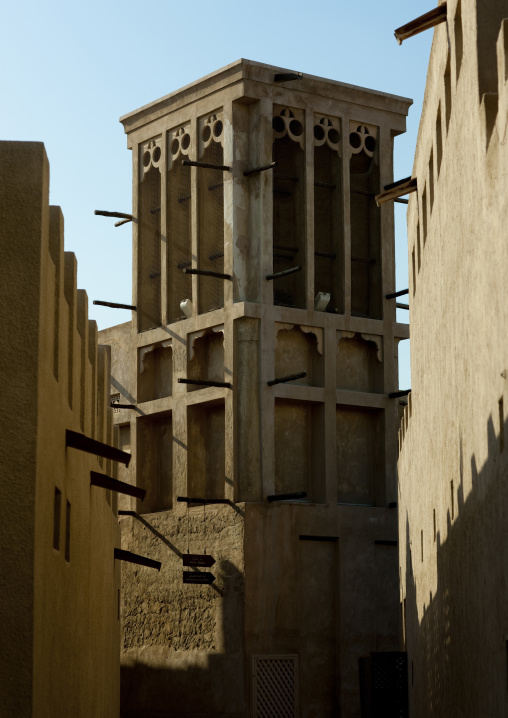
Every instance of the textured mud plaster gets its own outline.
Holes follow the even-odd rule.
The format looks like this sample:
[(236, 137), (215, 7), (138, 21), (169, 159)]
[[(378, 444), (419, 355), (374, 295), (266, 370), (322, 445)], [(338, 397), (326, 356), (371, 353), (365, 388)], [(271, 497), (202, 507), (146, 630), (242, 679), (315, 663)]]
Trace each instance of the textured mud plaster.
[[(122, 650), (163, 645), (168, 651), (225, 651), (225, 643), (240, 642), (244, 592), (243, 565), (243, 518), (230, 506), (209, 507), (197, 506), (179, 513), (144, 514), (140, 519), (126, 517), (121, 520), (124, 547), (135, 546), (138, 552), (162, 562), (161, 573), (132, 565), (123, 567), (124, 602), (122, 612)], [(182, 584), (182, 556), (188, 549), (193, 553), (208, 553), (217, 561), (210, 570), (217, 578), (212, 586)], [(229, 613), (226, 627), (225, 607)], [(238, 637), (233, 628), (238, 625)]]

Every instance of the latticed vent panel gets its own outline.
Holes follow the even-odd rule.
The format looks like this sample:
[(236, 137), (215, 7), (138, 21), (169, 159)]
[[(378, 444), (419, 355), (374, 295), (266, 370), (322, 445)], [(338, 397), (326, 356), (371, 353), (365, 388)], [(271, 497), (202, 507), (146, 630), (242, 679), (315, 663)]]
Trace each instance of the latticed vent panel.
[(297, 714), (297, 656), (289, 656), (253, 656), (253, 678), (254, 710), (253, 715), (257, 718), (295, 718)]

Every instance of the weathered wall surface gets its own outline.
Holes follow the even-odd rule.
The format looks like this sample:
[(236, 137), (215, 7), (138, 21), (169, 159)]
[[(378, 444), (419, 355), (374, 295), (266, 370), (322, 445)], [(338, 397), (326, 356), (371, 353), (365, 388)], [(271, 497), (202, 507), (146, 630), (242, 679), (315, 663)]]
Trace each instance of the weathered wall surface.
[[(100, 342), (111, 345), (113, 395), (134, 408), (114, 410), (122, 446), (130, 446), (135, 466), (126, 479), (148, 490), (144, 501), (127, 500), (121, 507), (138, 514), (122, 521), (123, 546), (164, 561), (162, 573), (128, 567), (123, 571), (122, 711), (125, 715), (252, 716), (263, 700), (265, 715), (292, 714), (299, 699), (301, 718), (337, 712), (350, 718), (360, 715), (358, 659), (362, 654), (396, 647), (395, 512), (387, 507), (396, 499), (396, 440), (399, 402), (387, 395), (397, 388), (397, 344), (409, 335), (407, 325), (397, 324), (395, 303), (383, 297), (394, 290), (395, 279), (392, 207), (376, 208), (372, 195), (392, 179), (393, 136), (403, 132), (410, 100), (307, 76), (295, 83), (274, 82), (279, 69), (243, 59), (122, 119), (133, 154), (133, 321), (100, 333)], [(188, 531), (181, 497), (227, 500), (228, 505), (190, 509), (191, 551), (212, 553), (218, 561), (215, 588), (181, 585), (181, 557)], [(302, 504), (280, 507), (267, 503), (267, 496), (306, 491)], [(271, 281), (266, 277), (297, 264), (302, 269)], [(329, 305), (314, 309), (318, 292), (331, 295)], [(225, 170), (195, 165), (196, 161), (225, 166)], [(277, 161), (277, 169), (248, 173)], [(287, 375), (306, 374), (290, 382)]]
[[(245, 595), (244, 562), (244, 505), (195, 506), (188, 510), (180, 503), (177, 511), (121, 518), (122, 547), (163, 562), (160, 573), (143, 567), (124, 565), (122, 572), (123, 596), (122, 617), (122, 716), (138, 716), (153, 711), (162, 716), (174, 715), (174, 706), (182, 714), (197, 716), (213, 715), (244, 716), (246, 708), (244, 690), (244, 603)], [(193, 554), (210, 554), (216, 562), (209, 570), (216, 578), (213, 585), (183, 585), (183, 571), (182, 556), (189, 551)]]
[[(506, 139), (507, 108), (506, 63), (506, 3), (464, 0), (448, 3), (447, 22), (435, 30), (413, 176), (418, 178), (418, 193), (410, 198), (408, 217), (410, 277), (412, 394), (400, 431), (399, 533), (403, 632), (410, 665), (410, 704), (412, 716), (501, 716), (507, 711), (506, 648), (508, 617), (506, 594), (507, 561), (506, 510), (506, 373), (508, 308), (505, 301), (508, 252), (504, 234), (508, 211), (506, 187), (508, 159)], [(492, 79), (497, 77), (498, 94), (481, 95), (485, 67)], [(492, 47), (495, 40), (491, 31), (494, 20), (499, 34), (497, 67)], [(489, 17), (489, 35), (482, 20)]]
[(63, 218), (59, 207), (49, 207), (49, 166), (42, 143), (2, 142), (0, 148), (0, 254), (1, 330), (0, 374), (4, 391), (0, 451), (2, 458), (0, 548), (3, 559), (0, 587), (4, 650), (0, 659), (0, 704), (4, 713), (19, 716), (117, 716), (119, 703), (118, 607), (119, 567), (115, 566), (113, 548), (119, 545), (118, 524), (105, 491), (90, 486), (90, 470), (112, 472), (110, 462), (99, 462), (96, 457), (66, 447), (67, 428), (111, 444), (113, 430), (109, 405), (109, 364), (106, 350), (97, 351), (97, 325), (88, 321), (86, 292), (76, 291), (76, 261), (73, 254), (63, 252)]

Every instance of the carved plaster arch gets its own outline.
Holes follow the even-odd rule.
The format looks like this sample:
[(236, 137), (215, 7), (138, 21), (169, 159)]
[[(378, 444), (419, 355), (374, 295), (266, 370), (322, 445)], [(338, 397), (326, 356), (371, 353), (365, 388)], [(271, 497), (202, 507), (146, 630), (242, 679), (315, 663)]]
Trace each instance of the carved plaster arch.
[(160, 136), (139, 145), (139, 177), (141, 182), (142, 182), (147, 173), (154, 167), (160, 171), (160, 167), (162, 159), (162, 137)]
[(168, 156), (167, 165), (168, 171), (172, 168), (173, 164), (185, 156), (188, 160), (193, 145), (191, 124), (187, 124), (170, 131), (167, 134), (167, 143), (168, 147), (167, 152)]
[(336, 151), (341, 156), (341, 138), (339, 128), (339, 121), (326, 116), (321, 116), (319, 121), (317, 117), (314, 126), (314, 144), (317, 148), (326, 144), (331, 149)]
[(349, 331), (339, 330), (337, 333), (338, 337), (337, 344), (337, 354), (340, 350), (340, 341), (343, 339), (350, 339), (356, 336), (367, 342), (375, 344), (377, 349), (376, 354), (376, 358), (381, 364), (383, 360), (383, 348), (382, 337), (378, 335)]
[(210, 146), (213, 142), (217, 143), (224, 147), (224, 121), (223, 112), (217, 112), (199, 119), (199, 157), (202, 156), (206, 148)]
[(290, 323), (281, 323), (277, 322), (275, 325), (275, 337), (278, 342), (278, 332), (285, 331), (289, 331), (296, 327), (306, 334), (310, 333), (314, 334), (316, 338), (317, 350), (320, 355), (323, 355), (323, 349), (324, 333), (323, 328)]
[(164, 341), (160, 343), (148, 345), (143, 347), (139, 350), (139, 374), (143, 373), (145, 369), (144, 361), (147, 354), (157, 348), (172, 348), (172, 339)]
[(370, 158), (374, 157), (375, 152), (377, 145), (377, 128), (364, 124), (350, 121), (349, 150), (350, 156), (362, 153), (363, 152)]
[[(273, 133), (274, 138), (280, 139), (287, 135), (290, 139), (304, 149), (305, 133), (304, 128), (303, 113), (284, 106), (277, 115), (275, 114), (272, 121)], [(300, 120), (297, 115), (301, 116)]]
[[(188, 341), (188, 360), (190, 361), (194, 358), (195, 354), (195, 350), (194, 346), (196, 341), (206, 335), (209, 329), (205, 329), (192, 332), (187, 335)], [(215, 333), (222, 333), (224, 338), (224, 324), (209, 328)]]

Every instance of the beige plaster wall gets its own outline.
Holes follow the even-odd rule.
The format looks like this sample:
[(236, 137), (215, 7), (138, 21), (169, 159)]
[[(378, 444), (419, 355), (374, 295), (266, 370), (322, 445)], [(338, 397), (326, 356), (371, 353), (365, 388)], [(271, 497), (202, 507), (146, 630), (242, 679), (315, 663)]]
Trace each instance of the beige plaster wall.
[[(399, 514), (402, 638), (407, 648), (410, 668), (410, 709), (413, 716), (503, 716), (507, 710), (506, 649), (508, 614), (506, 607), (506, 452), (504, 445), (506, 414), (506, 268), (508, 264), (505, 229), (508, 207), (506, 196), (506, 21), (500, 21), (508, 11), (497, 2), (464, 0), (448, 2), (447, 22), (435, 29), (413, 174), (418, 180), (418, 193), (411, 196), (408, 212), (410, 278), (412, 394), (400, 430), (399, 485)], [(486, 69), (492, 81), (497, 75), (498, 94), (481, 95), (482, 74)], [(480, 18), (496, 24), (498, 65), (492, 49), (495, 39)]]
[[(119, 567), (114, 564), (113, 549), (119, 545), (119, 532), (110, 497), (102, 489), (90, 487), (90, 470), (112, 472), (108, 461), (101, 467), (96, 457), (66, 447), (66, 428), (112, 444), (112, 417), (109, 402), (109, 366), (107, 350), (97, 350), (97, 325), (88, 321), (86, 292), (76, 290), (76, 261), (73, 254), (63, 252), (63, 218), (59, 207), (49, 207), (49, 166), (42, 143), (2, 142), (0, 146), (0, 290), (2, 297), (0, 373), (5, 391), (0, 447), (3, 469), (0, 485), (2, 513), (0, 544), (3, 557), (0, 590), (4, 648), (0, 662), (0, 705), (6, 714), (20, 716), (112, 716), (118, 713), (119, 701), (118, 609)], [(55, 490), (60, 491), (60, 514), (55, 512)]]

